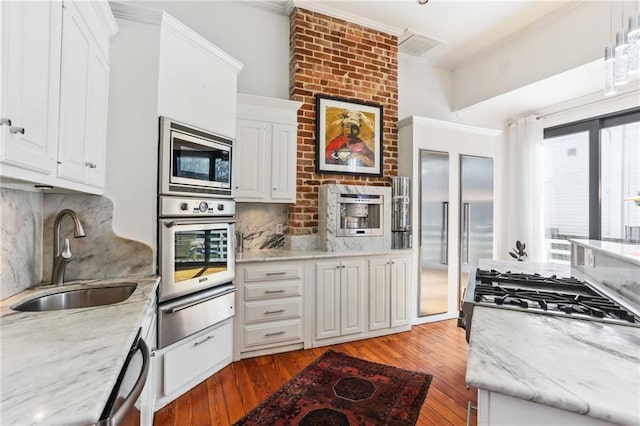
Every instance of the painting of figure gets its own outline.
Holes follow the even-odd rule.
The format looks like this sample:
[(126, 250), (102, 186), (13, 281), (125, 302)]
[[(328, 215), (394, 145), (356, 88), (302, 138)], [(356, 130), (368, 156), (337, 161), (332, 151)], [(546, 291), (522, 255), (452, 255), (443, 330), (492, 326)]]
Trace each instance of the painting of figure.
[(378, 105), (363, 103), (338, 98), (316, 95), (316, 101), (317, 111), (316, 134), (318, 145), (318, 152), (316, 166), (317, 172), (328, 173), (370, 175), (381, 176), (382, 167), (381, 162), (382, 107)]

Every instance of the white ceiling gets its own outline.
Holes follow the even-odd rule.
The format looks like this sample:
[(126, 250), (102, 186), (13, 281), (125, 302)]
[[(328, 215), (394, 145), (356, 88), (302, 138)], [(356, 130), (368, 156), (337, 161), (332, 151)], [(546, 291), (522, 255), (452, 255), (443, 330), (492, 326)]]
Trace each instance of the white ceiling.
[(425, 5), (418, 4), (417, 0), (294, 0), (293, 4), (334, 16), (340, 17), (352, 22), (360, 23), (398, 35), (407, 29), (442, 43), (424, 55), (423, 59), (443, 68), (452, 70), (462, 63), (502, 40), (508, 39), (528, 26), (556, 12), (561, 8), (576, 1), (552, 0), (431, 0)]

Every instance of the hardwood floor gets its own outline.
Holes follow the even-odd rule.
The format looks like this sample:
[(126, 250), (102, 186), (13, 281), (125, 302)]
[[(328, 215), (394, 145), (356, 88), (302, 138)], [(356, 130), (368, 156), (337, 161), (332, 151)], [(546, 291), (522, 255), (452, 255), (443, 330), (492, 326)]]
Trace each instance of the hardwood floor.
[(329, 348), (372, 361), (412, 370), (423, 371), (434, 376), (418, 420), (417, 425), (465, 425), (468, 401), (476, 402), (476, 389), (467, 390), (465, 384), (467, 344), (464, 338), (464, 330), (457, 328), (455, 319), (412, 327), (412, 331), (382, 337), (306, 350), (296, 351), (247, 359), (232, 363), (156, 413), (153, 426), (180, 426), (229, 425), (238, 420)]

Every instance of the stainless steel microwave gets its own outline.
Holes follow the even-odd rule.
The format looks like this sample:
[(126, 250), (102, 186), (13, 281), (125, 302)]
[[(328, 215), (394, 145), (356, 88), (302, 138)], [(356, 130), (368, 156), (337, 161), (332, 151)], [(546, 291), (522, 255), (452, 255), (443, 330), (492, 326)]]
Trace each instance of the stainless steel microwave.
[(225, 137), (174, 121), (165, 117), (160, 117), (160, 131), (159, 194), (164, 195), (201, 195), (208, 194), (220, 197), (232, 197), (232, 171), (233, 139)]

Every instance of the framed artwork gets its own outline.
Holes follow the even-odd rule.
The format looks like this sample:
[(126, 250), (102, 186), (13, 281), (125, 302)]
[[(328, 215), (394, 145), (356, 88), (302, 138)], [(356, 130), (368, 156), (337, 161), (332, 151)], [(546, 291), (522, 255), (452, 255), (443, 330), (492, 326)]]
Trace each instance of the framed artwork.
[(316, 172), (323, 173), (382, 176), (382, 145), (383, 109), (381, 105), (321, 95), (316, 95)]

